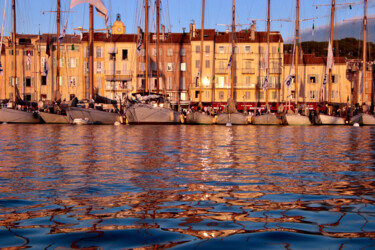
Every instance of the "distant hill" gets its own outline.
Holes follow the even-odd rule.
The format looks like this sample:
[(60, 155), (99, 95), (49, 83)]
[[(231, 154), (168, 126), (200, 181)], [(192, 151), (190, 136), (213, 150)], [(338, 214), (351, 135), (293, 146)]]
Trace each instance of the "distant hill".
[[(363, 40), (358, 40), (354, 38), (345, 38), (340, 40), (335, 40), (333, 46), (334, 56), (339, 56), (344, 57), (348, 59), (362, 59)], [(303, 53), (308, 54), (315, 53), (316, 56), (321, 57), (327, 57), (328, 42), (307, 41), (301, 43), (301, 48), (302, 46)], [(370, 62), (375, 60), (375, 44), (371, 42), (367, 42), (367, 58)], [(293, 53), (293, 44), (284, 44), (284, 53)], [(338, 49), (338, 55), (337, 52), (337, 47)]]

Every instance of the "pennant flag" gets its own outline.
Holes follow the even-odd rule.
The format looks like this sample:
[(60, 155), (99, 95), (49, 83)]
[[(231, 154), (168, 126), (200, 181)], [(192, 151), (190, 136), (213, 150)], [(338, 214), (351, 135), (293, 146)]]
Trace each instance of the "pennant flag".
[(232, 65), (232, 58), (233, 54), (231, 54), (227, 67), (227, 69), (230, 69)]
[(1, 62), (0, 63), (0, 75), (3, 75), (3, 70)]
[(75, 50), (74, 44), (72, 44), (71, 50), (73, 50), (71, 51)]
[(327, 67), (328, 69), (332, 69), (334, 65), (333, 53), (332, 46), (331, 42), (329, 42), (328, 50), (327, 61)]
[(291, 86), (292, 82), (292, 74), (290, 73), (284, 82), (284, 83), (287, 87), (288, 88)]
[(268, 89), (269, 85), (269, 72), (267, 72), (263, 85), (263, 90), (266, 91)]
[(27, 58), (26, 63), (28, 67), (31, 63), (31, 56), (30, 51), (29, 50), (27, 54)]
[(62, 32), (59, 37), (59, 39), (58, 37), (59, 43), (61, 43), (66, 34), (67, 24), (68, 20), (66, 20), (65, 24), (64, 24)]
[(136, 48), (138, 55), (141, 55), (141, 51), (142, 41), (143, 36), (141, 32), (140, 36), (139, 43), (138, 41), (137, 50)]
[(314, 36), (314, 33), (315, 27), (313, 22), (312, 31), (312, 36)]
[(323, 86), (325, 89), (327, 82), (327, 77), (328, 79), (327, 74), (327, 73), (324, 75)]
[(45, 59), (44, 68), (44, 73), (46, 76), (47, 78), (49, 70), (48, 63), (48, 59), (46, 55)]
[(98, 13), (98, 15), (104, 17), (106, 27), (108, 27), (108, 12), (105, 6), (101, 0), (71, 0), (70, 9), (71, 9), (75, 6), (82, 3), (88, 3), (94, 6), (96, 9)]
[(50, 40), (48, 36), (48, 38), (46, 48), (46, 55), (50, 56)]

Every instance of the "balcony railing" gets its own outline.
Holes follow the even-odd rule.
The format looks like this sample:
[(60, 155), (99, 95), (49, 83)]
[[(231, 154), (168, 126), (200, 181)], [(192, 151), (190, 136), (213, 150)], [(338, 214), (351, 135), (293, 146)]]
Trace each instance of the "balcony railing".
[(242, 73), (245, 74), (255, 74), (255, 68), (244, 68), (243, 70), (242, 68)]
[(228, 69), (226, 68), (215, 68), (215, 73), (220, 74), (228, 74)]

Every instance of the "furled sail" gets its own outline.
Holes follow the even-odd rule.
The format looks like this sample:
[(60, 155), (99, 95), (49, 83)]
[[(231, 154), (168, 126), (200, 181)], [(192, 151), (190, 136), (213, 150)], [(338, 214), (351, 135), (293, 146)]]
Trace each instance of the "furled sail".
[(107, 28), (108, 24), (108, 12), (105, 6), (102, 1), (103, 0), (71, 0), (70, 9), (71, 9), (75, 6), (82, 3), (88, 3), (94, 6), (95, 6), (96, 9), (99, 15), (100, 16), (104, 17), (106, 25)]

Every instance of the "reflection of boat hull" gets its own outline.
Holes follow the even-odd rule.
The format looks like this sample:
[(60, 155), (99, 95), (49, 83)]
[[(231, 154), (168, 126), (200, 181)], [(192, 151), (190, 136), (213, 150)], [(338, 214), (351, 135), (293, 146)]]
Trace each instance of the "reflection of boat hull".
[(40, 123), (41, 121), (39, 116), (38, 113), (23, 111), (14, 109), (2, 108), (0, 110), (0, 122), (13, 123)]
[(173, 110), (162, 107), (155, 107), (149, 104), (137, 103), (127, 108), (126, 113), (127, 120), (129, 124), (173, 124), (180, 123), (181, 121), (179, 113)]
[(70, 122), (70, 120), (68, 116), (66, 115), (55, 114), (53, 113), (39, 112), (39, 114), (43, 121), (48, 124), (69, 124)]
[(225, 124), (230, 123), (234, 125), (244, 125), (248, 124), (248, 116), (242, 113), (233, 113), (229, 114), (225, 113), (221, 113), (217, 115), (217, 124)]
[(267, 113), (269, 114), (265, 114), (258, 116), (254, 116), (251, 123), (255, 125), (280, 125), (282, 124), (282, 120), (275, 115), (271, 113)]
[(326, 125), (345, 125), (345, 119), (341, 117), (332, 116), (323, 114), (319, 114), (317, 118), (316, 124)]
[(215, 122), (216, 118), (212, 116), (205, 113), (196, 112), (192, 112), (192, 113), (187, 114), (186, 119), (186, 123), (190, 124), (194, 124), (207, 125), (215, 124)]
[(66, 111), (72, 122), (75, 119), (79, 119), (86, 120), (88, 123), (93, 124), (99, 124), (112, 125), (116, 122), (120, 122), (120, 117), (118, 113), (112, 112), (108, 112), (100, 110), (74, 107), (69, 107), (71, 108)]
[(285, 114), (283, 117), (283, 124), (286, 125), (311, 125), (311, 123), (309, 117), (298, 114)]
[(361, 125), (375, 125), (375, 116), (367, 114), (359, 114), (357, 115), (352, 117), (350, 121), (350, 124), (353, 124), (357, 123)]

